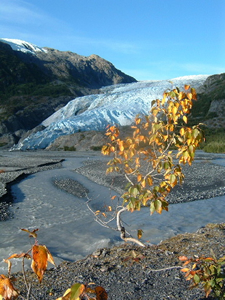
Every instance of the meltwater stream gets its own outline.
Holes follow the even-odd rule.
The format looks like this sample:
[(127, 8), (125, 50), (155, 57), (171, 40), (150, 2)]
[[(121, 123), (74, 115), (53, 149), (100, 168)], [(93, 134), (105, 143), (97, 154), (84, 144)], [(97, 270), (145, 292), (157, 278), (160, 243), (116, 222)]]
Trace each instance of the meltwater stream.
[[(82, 161), (87, 160), (87, 157), (74, 157), (70, 156), (65, 161), (62, 168), (45, 171), (30, 175), (20, 182), (12, 187), (12, 191), (16, 199), (12, 207), (12, 211), (14, 218), (0, 223), (0, 261), (14, 253), (20, 253), (26, 251), (30, 248), (30, 241), (27, 233), (21, 231), (20, 228), (39, 228), (38, 235), (38, 240), (40, 244), (45, 244), (53, 255), (57, 264), (64, 260), (69, 260), (74, 261), (82, 258), (101, 247), (107, 247), (120, 242), (119, 233), (103, 227), (94, 221), (92, 213), (88, 210), (85, 198), (79, 198), (65, 192), (57, 188), (53, 183), (54, 179), (69, 178), (77, 181), (89, 190), (88, 197), (93, 199), (92, 204), (97, 207), (103, 204), (105, 199), (110, 199), (113, 192), (109, 188), (101, 186), (91, 181), (85, 177), (73, 171), (82, 165)], [(135, 237), (137, 229), (141, 228), (144, 232), (143, 241), (149, 241), (152, 243), (158, 243), (162, 240), (180, 233), (189, 232), (193, 232), (210, 222), (217, 223), (224, 222), (225, 200), (225, 196), (210, 199), (186, 203), (170, 205), (169, 212), (163, 212), (162, 215), (155, 214), (150, 216), (148, 208), (143, 209), (139, 212), (131, 214), (127, 214), (123, 219), (127, 224), (127, 228)], [(21, 262), (15, 259), (12, 270), (13, 272), (21, 270)], [(6, 273), (7, 267), (5, 263), (0, 262), (0, 273)], [(96, 155), (89, 159), (99, 159)]]

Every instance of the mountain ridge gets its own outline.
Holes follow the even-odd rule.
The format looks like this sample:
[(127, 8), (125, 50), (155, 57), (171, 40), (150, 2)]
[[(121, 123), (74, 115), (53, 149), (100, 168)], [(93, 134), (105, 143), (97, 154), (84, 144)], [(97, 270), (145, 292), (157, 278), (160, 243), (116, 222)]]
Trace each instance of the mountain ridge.
[(92, 55), (87, 57), (68, 51), (60, 51), (46, 47), (42, 48), (30, 43), (20, 40), (4, 39), (0, 39), (0, 144), (13, 144), (26, 135), (26, 132), (36, 127), (41, 121), (45, 119), (61, 107), (65, 105), (70, 100), (80, 96), (99, 93), (99, 89), (103, 86), (117, 83), (136, 82), (136, 79), (115, 68), (113, 64), (96, 55)]

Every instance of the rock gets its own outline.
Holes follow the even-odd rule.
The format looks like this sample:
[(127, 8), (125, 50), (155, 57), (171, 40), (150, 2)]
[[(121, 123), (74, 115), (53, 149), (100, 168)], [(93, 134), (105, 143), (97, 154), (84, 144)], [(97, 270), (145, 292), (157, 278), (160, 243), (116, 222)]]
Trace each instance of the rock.
[(106, 137), (104, 132), (89, 131), (87, 132), (78, 132), (70, 135), (62, 136), (58, 138), (51, 144), (45, 149), (48, 150), (57, 150), (78, 151), (97, 150), (95, 151), (100, 150), (103, 145), (107, 143), (107, 137)]

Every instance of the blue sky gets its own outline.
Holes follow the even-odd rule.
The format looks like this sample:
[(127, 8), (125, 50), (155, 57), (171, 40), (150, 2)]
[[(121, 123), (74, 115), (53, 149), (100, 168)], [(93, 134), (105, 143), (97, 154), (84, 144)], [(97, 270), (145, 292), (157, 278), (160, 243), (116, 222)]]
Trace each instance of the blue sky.
[(0, 38), (21, 39), (41, 47), (45, 46), (64, 51), (71, 51), (86, 56), (96, 54), (113, 63), (115, 67), (139, 80), (152, 80), (169, 79), (180, 76), (204, 74), (216, 74), (225, 72), (225, 0), (53, 0), (1, 0), (0, 7)]

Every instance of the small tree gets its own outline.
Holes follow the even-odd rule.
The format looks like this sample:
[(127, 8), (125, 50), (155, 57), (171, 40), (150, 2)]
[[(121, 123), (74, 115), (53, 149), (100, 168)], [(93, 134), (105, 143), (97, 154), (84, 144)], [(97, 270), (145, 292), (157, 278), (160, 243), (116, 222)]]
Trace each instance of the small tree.
[[(120, 130), (115, 126), (108, 127), (106, 134), (109, 138), (109, 143), (102, 148), (103, 155), (113, 155), (113, 157), (108, 163), (107, 173), (114, 172), (118, 172), (124, 175), (128, 183), (126, 190), (121, 196), (122, 202), (117, 205), (115, 216), (117, 219), (117, 228), (121, 233), (121, 238), (126, 241), (134, 241), (143, 246), (141, 242), (134, 238), (127, 237), (121, 218), (121, 213), (127, 211), (133, 212), (142, 208), (142, 206), (149, 206), (151, 215), (155, 212), (161, 214), (163, 210), (168, 211), (168, 204), (166, 197), (170, 192), (178, 183), (182, 184), (184, 177), (182, 170), (182, 165), (187, 163), (191, 165), (194, 159), (196, 149), (204, 139), (202, 131), (199, 124), (190, 128), (187, 123), (192, 106), (192, 101), (197, 99), (196, 90), (185, 84), (184, 91), (181, 91), (177, 88), (164, 92), (163, 98), (152, 101), (152, 106), (149, 115), (143, 116), (138, 115), (135, 120), (135, 125), (131, 127), (133, 131), (133, 136), (124, 138), (120, 138)], [(104, 225), (108, 225), (107, 221), (101, 221), (98, 214), (98, 220)], [(138, 236), (140, 239), (142, 231), (138, 230)]]

